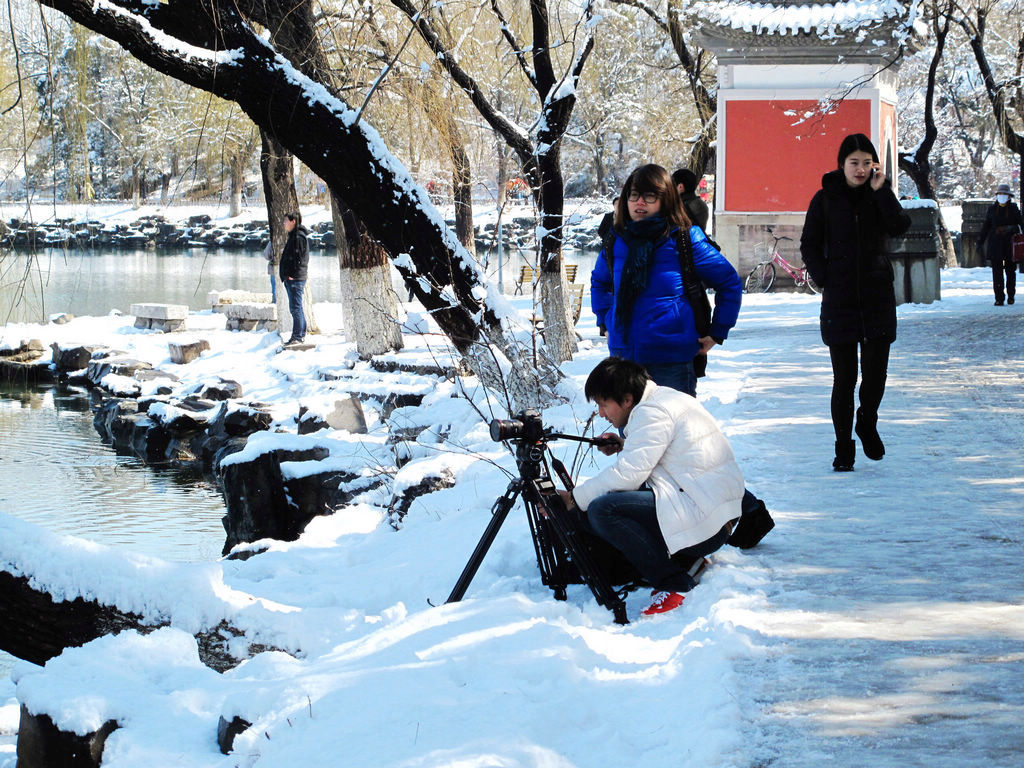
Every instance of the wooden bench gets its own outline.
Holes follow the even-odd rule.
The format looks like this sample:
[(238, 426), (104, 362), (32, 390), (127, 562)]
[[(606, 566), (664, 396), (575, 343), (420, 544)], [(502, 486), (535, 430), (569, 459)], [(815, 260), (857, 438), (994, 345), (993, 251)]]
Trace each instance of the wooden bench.
[(516, 280), (516, 285), (514, 295), (521, 295), (522, 293), (524, 284), (532, 284), (535, 276), (535, 271), (531, 265), (526, 264), (521, 266), (519, 274)]
[(569, 298), (571, 302), (573, 323), (574, 325), (578, 323), (581, 315), (584, 295), (584, 284), (572, 283), (569, 286)]
[[(516, 281), (516, 287), (513, 295), (518, 295), (522, 294), (524, 284), (532, 284), (536, 276), (537, 272), (531, 265), (522, 265)], [(574, 284), (577, 272), (578, 265), (574, 264), (563, 264), (566, 279), (569, 284)]]
[[(581, 315), (584, 295), (585, 285), (573, 283), (568, 285), (569, 291), (567, 299), (570, 303), (573, 325), (577, 324)], [(536, 330), (542, 334), (544, 331), (544, 318), (535, 314), (532, 317), (532, 322)]]

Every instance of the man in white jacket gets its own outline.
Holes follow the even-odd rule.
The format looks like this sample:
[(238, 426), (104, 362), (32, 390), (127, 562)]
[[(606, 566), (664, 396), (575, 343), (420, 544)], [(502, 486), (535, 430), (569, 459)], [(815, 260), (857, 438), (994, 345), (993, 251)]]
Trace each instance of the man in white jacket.
[(728, 442), (713, 418), (692, 396), (654, 384), (641, 364), (611, 356), (600, 363), (589, 375), (585, 388), (586, 397), (597, 404), (599, 414), (622, 432), (624, 440), (612, 432), (604, 435), (615, 442), (600, 449), (607, 455), (618, 454), (616, 462), (562, 495), (566, 502), (583, 510), (593, 531), (617, 548), (653, 587), (652, 604), (642, 612), (646, 615), (665, 612), (679, 606), (695, 582), (688, 572), (690, 565), (724, 545), (740, 512), (745, 483)]

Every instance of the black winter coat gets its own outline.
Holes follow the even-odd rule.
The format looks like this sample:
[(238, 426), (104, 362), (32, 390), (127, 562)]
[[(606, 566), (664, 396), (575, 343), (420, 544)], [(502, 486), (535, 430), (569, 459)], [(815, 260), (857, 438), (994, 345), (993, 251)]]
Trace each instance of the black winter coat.
[(282, 280), (290, 279), (295, 280), (307, 280), (309, 252), (307, 237), (308, 231), (303, 225), (297, 225), (289, 234), (282, 252), (279, 268), (279, 273)]
[(688, 216), (693, 224), (697, 225), (703, 232), (707, 233), (707, 225), (709, 217), (709, 209), (706, 203), (696, 194), (691, 192), (681, 196), (681, 201)]
[(996, 263), (1001, 266), (1003, 262), (1012, 260), (1012, 239), (1013, 235), (1021, 232), (1022, 224), (1021, 212), (1015, 204), (1011, 202), (1003, 206), (996, 203), (987, 209), (986, 217), (978, 236), (978, 244), (980, 248), (984, 243), (986, 259), (991, 263)]
[(876, 192), (868, 184), (855, 189), (848, 185), (841, 169), (823, 175), (821, 188), (810, 201), (801, 238), (801, 255), (812, 279), (822, 288), (821, 333), (824, 343), (829, 346), (857, 342), (869, 339), (883, 339), (893, 342), (896, 337), (896, 315), (893, 282), (894, 274), (885, 249), (887, 237), (902, 235), (910, 225), (910, 220), (892, 191), (888, 182)]

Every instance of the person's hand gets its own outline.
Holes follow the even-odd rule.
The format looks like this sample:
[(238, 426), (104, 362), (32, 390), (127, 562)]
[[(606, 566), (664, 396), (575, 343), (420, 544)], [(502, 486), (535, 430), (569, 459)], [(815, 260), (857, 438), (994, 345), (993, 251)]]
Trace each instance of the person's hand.
[(706, 336), (699, 338), (700, 348), (697, 354), (706, 356), (713, 346), (717, 344), (716, 340), (710, 336)]
[(570, 491), (564, 490), (557, 490), (558, 494), (564, 503), (567, 509), (571, 510), (577, 507)]
[(623, 440), (617, 433), (605, 432), (596, 439), (603, 442), (596, 446), (601, 453), (605, 455), (612, 455), (621, 451), (623, 447)]
[(886, 176), (884, 172), (879, 164), (873, 164), (872, 169), (872, 174), (869, 182), (872, 189), (876, 191), (880, 190), (884, 183)]

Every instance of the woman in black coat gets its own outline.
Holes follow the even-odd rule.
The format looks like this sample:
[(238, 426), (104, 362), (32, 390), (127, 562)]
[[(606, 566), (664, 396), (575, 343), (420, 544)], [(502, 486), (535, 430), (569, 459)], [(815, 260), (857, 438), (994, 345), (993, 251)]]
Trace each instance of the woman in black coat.
[(854, 390), (856, 386), (859, 348), (861, 373), (860, 406), (856, 414), (856, 434), (860, 437), (866, 457), (879, 461), (886, 451), (877, 431), (878, 410), (884, 392), (890, 344), (896, 339), (896, 318), (893, 271), (885, 250), (886, 237), (902, 234), (911, 225), (881, 167), (873, 144), (865, 134), (853, 134), (844, 139), (838, 152), (838, 169), (823, 175), (821, 188), (810, 201), (801, 238), (801, 254), (812, 279), (822, 288), (821, 335), (830, 352), (833, 371), (831, 412), (835, 436), (834, 471), (852, 471), (855, 457), (854, 428)]
[[(978, 245), (985, 248), (985, 253), (992, 270), (995, 305), (1001, 307), (1004, 303), (1004, 294), (1008, 304), (1014, 304), (1016, 279), (1015, 265), (1012, 259), (1012, 241), (1013, 235), (1020, 233), (1023, 225), (1021, 212), (1015, 204), (1009, 201), (1012, 195), (1008, 184), (1003, 183), (998, 186), (996, 193), (996, 202), (988, 209), (986, 217), (978, 236)], [(1004, 273), (1005, 275), (1005, 295), (1004, 292)]]

